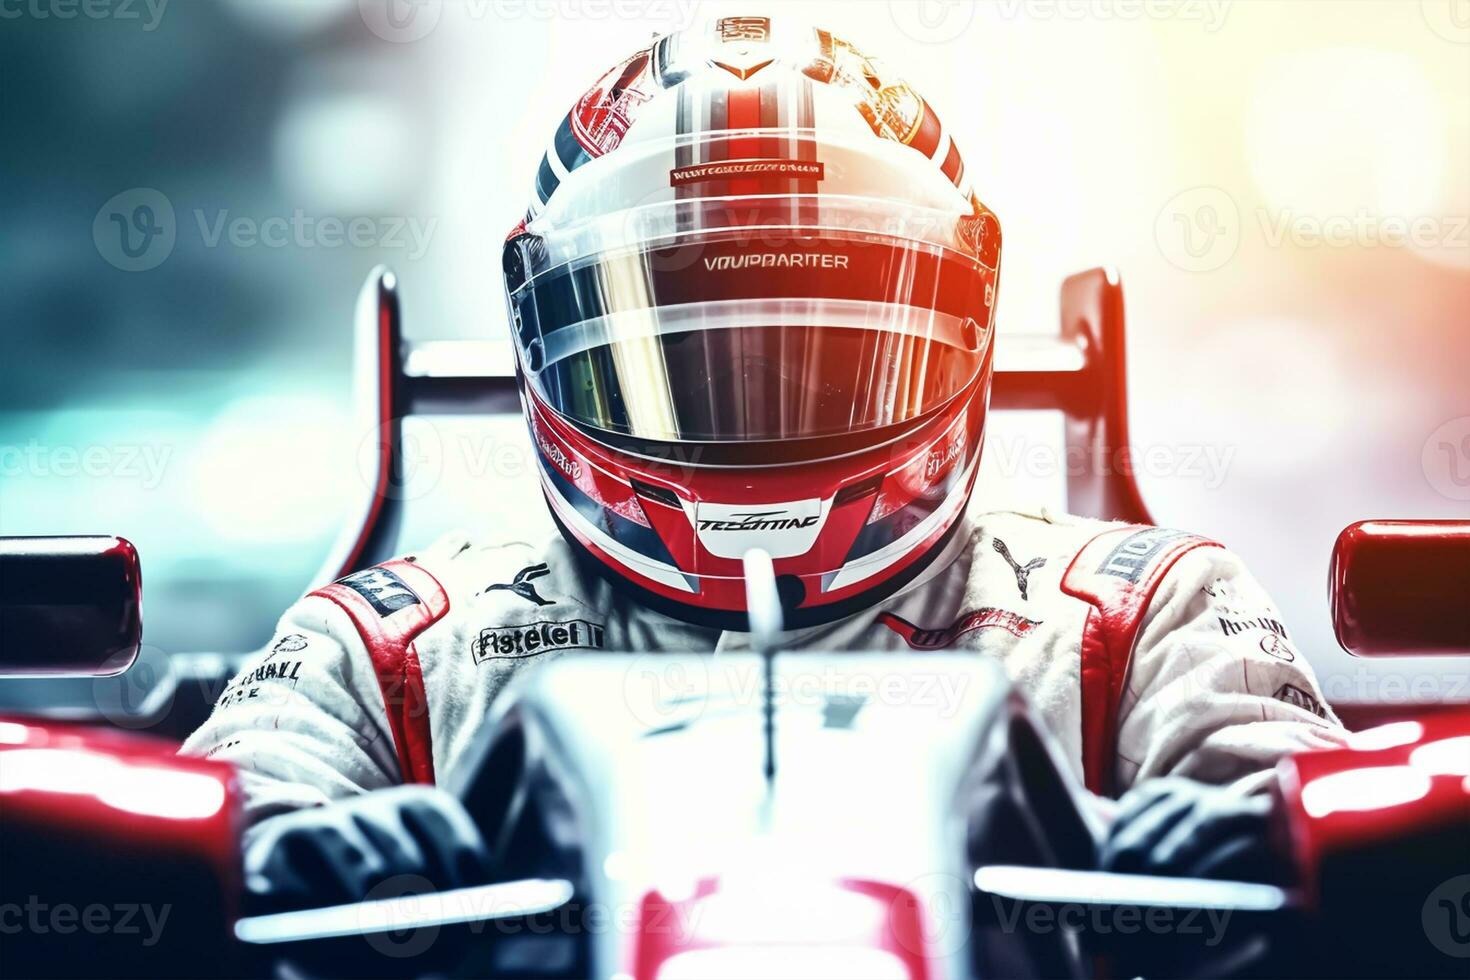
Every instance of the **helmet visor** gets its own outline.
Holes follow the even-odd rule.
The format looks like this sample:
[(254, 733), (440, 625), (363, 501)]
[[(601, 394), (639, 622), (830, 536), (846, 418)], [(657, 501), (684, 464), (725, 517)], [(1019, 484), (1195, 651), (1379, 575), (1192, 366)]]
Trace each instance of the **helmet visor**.
[(970, 385), (982, 367), (990, 340), (994, 274), (969, 255), (931, 243), (851, 234), (781, 232), (685, 236), (546, 269), (510, 292), (511, 315), (526, 379), (548, 405), (577, 424), (647, 440), (719, 442), (765, 441), (854, 434), (912, 421), (939, 407)]

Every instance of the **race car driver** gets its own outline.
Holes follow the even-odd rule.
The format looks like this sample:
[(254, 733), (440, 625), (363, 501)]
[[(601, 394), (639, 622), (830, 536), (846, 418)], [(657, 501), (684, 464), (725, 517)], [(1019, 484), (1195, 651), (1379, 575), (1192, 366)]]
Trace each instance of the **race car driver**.
[(1229, 550), (1190, 533), (1033, 513), (989, 513), (972, 497), (992, 377), (1000, 233), (943, 121), (909, 86), (836, 35), (762, 17), (732, 17), (664, 38), (612, 68), (561, 120), (540, 163), (531, 209), (505, 242), (503, 268), (524, 404), (544, 494), (562, 535), (545, 548), (517, 540), (516, 527), (487, 503), (485, 528), (317, 588), (287, 612), (267, 649), (231, 683), (184, 751), (235, 762), (247, 797), (254, 888), (279, 905), (352, 900), (389, 872), (429, 870), (445, 886), (484, 871), (474, 826), (447, 795), (427, 790), (369, 793), (406, 783), (429, 787), (452, 771), (495, 697), (519, 671), (577, 651), (733, 651), (749, 649), (740, 558), (755, 547), (771, 555), (785, 615), (784, 649), (964, 650), (999, 659), (1044, 719), (1087, 788), (1106, 797), (1169, 776), (1129, 802), (1104, 857), (1112, 867), (1215, 873), (1210, 853), (1238, 854), (1232, 835), (1264, 812), (1258, 789), (1281, 754), (1334, 743), (1342, 732), (1270, 599)]

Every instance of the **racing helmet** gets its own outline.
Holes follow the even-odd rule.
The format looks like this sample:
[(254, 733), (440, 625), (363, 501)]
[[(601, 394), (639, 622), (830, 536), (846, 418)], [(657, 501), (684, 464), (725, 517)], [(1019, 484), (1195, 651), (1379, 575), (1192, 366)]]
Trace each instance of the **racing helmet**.
[(595, 568), (646, 605), (698, 624), (747, 629), (742, 558), (753, 547), (771, 555), (788, 629), (837, 620), (892, 594), (928, 566), (958, 527), (976, 477), (992, 374), (992, 342), (1001, 239), (997, 218), (974, 196), (951, 133), (917, 92), (848, 42), (825, 31), (774, 17), (727, 17), (658, 39), (608, 71), (562, 118), (540, 163), (530, 209), (504, 243), (503, 264), (520, 389), (546, 499), (563, 535)]

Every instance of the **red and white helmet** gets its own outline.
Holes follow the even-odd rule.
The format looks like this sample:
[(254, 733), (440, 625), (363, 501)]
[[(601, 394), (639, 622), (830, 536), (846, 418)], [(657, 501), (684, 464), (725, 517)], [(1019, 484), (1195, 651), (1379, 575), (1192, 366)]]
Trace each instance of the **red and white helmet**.
[(974, 483), (989, 397), (994, 312), (1001, 240), (998, 221), (971, 193), (959, 152), (930, 105), (876, 62), (831, 33), (763, 17), (729, 17), (662, 38), (610, 70), (563, 118), (541, 163), (531, 211), (505, 242), (504, 269), (523, 397), (547, 501), (565, 537), (650, 607), (710, 626), (746, 628), (741, 557), (756, 546), (771, 554), (789, 629), (841, 618), (894, 592), (929, 564), (958, 525)]

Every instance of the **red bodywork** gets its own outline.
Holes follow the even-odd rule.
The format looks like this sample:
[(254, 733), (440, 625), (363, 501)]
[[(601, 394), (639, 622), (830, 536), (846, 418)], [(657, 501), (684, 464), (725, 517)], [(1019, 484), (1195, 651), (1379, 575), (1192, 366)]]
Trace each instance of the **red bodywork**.
[(1278, 765), (1279, 787), (1291, 849), (1309, 904), (1329, 912), (1333, 893), (1359, 894), (1364, 882), (1349, 890), (1338, 886), (1361, 876), (1365, 859), (1389, 878), (1380, 885), (1407, 883), (1421, 874), (1433, 885), (1463, 865), (1470, 841), (1470, 708), (1414, 721), (1402, 721), (1354, 734), (1348, 748), (1304, 753), (1285, 758)]
[(1463, 654), (1470, 650), (1470, 521), (1364, 521), (1349, 526), (1337, 537), (1330, 575), (1332, 614), (1338, 642), (1354, 655)]
[[(0, 718), (0, 859), (6, 896), (42, 923), (6, 937), (6, 974), (157, 976), (173, 972), (228, 972), (236, 904), (242, 892), (240, 865), (240, 803), (235, 771), (230, 765), (176, 755), (178, 747), (166, 741), (103, 729)], [(139, 909), (156, 913), (157, 936), (140, 929)], [(101, 920), (117, 928), (88, 928)], [(71, 909), (72, 920), (55, 917)]]
[(7, 821), (33, 821), (59, 830), (108, 828), (108, 832), (138, 844), (163, 844), (197, 853), (202, 859), (217, 865), (222, 874), (233, 875), (238, 827), (238, 794), (234, 766), (178, 754), (178, 746), (168, 741), (98, 727), (0, 718), (0, 792)]

